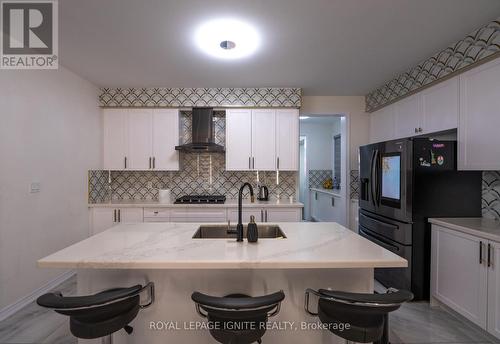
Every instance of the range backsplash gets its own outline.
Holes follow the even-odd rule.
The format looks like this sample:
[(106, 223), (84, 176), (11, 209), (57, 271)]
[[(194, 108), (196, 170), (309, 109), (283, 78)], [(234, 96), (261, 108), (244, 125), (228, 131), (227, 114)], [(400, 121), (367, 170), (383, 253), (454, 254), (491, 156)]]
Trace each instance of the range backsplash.
[[(229, 171), (224, 171), (225, 159), (223, 154), (181, 154), (181, 171), (111, 171), (97, 170), (89, 171), (89, 203), (97, 203), (122, 200), (158, 200), (158, 189), (171, 189), (172, 197), (176, 198), (183, 195), (196, 194), (206, 194), (210, 195), (221, 194), (229, 198), (237, 198), (239, 188), (245, 181), (257, 186), (257, 172)], [(259, 180), (269, 188), (270, 197), (277, 198), (288, 198), (292, 196), (296, 199), (297, 172), (286, 172), (282, 171), (278, 173), (274, 172), (258, 172)], [(248, 196), (247, 190), (244, 197)]]

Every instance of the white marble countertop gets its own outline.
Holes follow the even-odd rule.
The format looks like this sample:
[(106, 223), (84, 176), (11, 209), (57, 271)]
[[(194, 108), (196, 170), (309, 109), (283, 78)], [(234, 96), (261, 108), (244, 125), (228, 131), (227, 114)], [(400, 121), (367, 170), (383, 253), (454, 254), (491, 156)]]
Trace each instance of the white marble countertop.
[(335, 197), (342, 197), (342, 194), (341, 194), (339, 189), (334, 189), (316, 188), (310, 188), (311, 191), (319, 192), (331, 195)]
[[(96, 207), (122, 207), (155, 208), (230, 208), (238, 207), (238, 199), (226, 199), (225, 203), (221, 204), (184, 204), (160, 203), (157, 201), (129, 200), (117, 201), (113, 201), (102, 203), (90, 203), (87, 205), (91, 208)], [(289, 208), (304, 208), (303, 204), (297, 201), (290, 202), (290, 199), (272, 199), (268, 201), (260, 201), (256, 200), (252, 204), (249, 199), (244, 199), (243, 204), (245, 208), (252, 207), (280, 208), (284, 207)]]
[(500, 242), (500, 222), (493, 219), (481, 218), (429, 218), (429, 222), (433, 224), (439, 225), (447, 228), (452, 229), (476, 236), (486, 239)]
[(338, 224), (325, 222), (321, 223), (299, 222), (295, 223), (277, 223), (288, 237), (284, 239), (259, 239), (258, 243), (251, 244), (246, 241), (239, 243), (232, 239), (193, 239), (192, 236), (200, 224), (178, 223), (155, 223), (121, 224), (66, 248), (38, 261), (38, 267), (85, 269), (236, 269), (240, 268), (261, 269), (360, 268), (391, 267), (407, 267), (407, 261)]

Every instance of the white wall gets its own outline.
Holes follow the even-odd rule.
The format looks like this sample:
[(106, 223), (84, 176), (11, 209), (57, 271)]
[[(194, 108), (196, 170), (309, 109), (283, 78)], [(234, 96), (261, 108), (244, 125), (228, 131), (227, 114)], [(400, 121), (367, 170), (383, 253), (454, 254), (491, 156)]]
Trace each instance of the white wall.
[[(36, 265), (36, 260), (85, 238), (88, 234), (87, 183), (87, 170), (99, 168), (101, 163), (101, 145), (102, 129), (100, 112), (97, 101), (98, 89), (93, 85), (62, 67), (55, 71), (0, 71), (0, 305), (0, 309), (19, 300), (63, 272), (59, 270), (39, 269)], [(30, 193), (30, 184), (33, 180), (41, 185), (41, 193)]]
[(310, 123), (306, 120), (300, 120), (300, 136), (306, 136), (307, 144), (306, 150), (307, 168), (309, 170), (332, 170), (333, 162), (333, 150), (332, 152), (333, 144), (332, 140), (334, 133), (334, 128), (332, 124), (328, 125), (320, 123)]

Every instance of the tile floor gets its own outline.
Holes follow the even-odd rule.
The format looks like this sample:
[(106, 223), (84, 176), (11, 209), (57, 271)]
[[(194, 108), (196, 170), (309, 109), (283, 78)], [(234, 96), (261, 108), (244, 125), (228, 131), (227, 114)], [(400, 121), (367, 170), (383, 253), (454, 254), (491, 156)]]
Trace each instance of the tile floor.
[[(396, 312), (392, 313), (390, 318), (391, 326), (391, 332), (390, 339), (392, 344), (466, 344), (500, 343), (500, 340), (496, 340), (474, 326), (440, 308), (431, 308), (427, 302), (414, 302), (406, 305)], [(62, 344), (76, 344), (76, 339), (69, 332), (67, 318), (52, 311), (43, 309), (33, 303), (12, 316), (0, 322), (0, 344), (37, 344), (41, 343)], [(57, 289), (62, 291), (64, 295), (71, 295), (76, 293), (76, 278), (72, 278), (65, 282)]]

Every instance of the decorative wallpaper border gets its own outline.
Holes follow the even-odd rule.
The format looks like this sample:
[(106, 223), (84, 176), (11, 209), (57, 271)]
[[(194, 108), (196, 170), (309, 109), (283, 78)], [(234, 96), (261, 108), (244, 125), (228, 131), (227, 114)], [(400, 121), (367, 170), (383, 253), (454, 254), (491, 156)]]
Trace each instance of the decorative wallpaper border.
[(301, 105), (301, 88), (100, 88), (99, 103), (103, 107), (201, 107), (205, 106), (214, 107), (288, 107), (299, 108)]
[(369, 93), (365, 97), (366, 112), (372, 112), (408, 94), (460, 70), (477, 63), (486, 58), (498, 53), (500, 56), (500, 16), (499, 18), (476, 30), (463, 39), (450, 46), (405, 72), (400, 74), (390, 81)]

